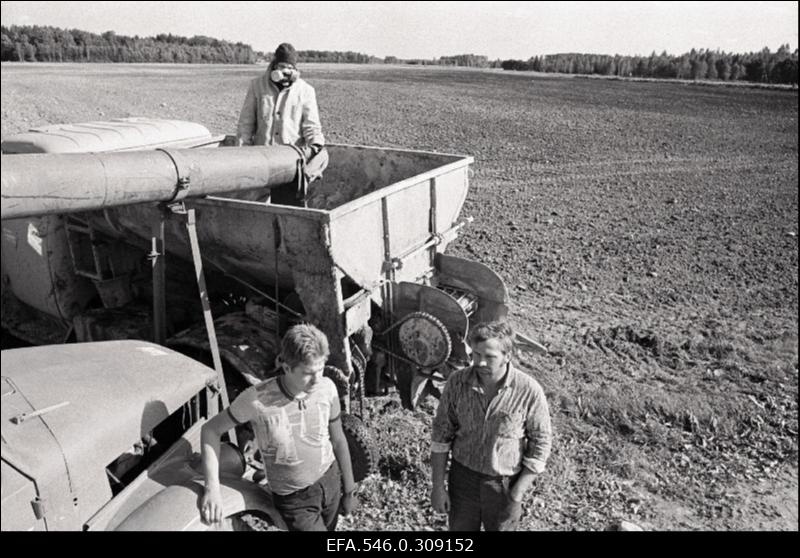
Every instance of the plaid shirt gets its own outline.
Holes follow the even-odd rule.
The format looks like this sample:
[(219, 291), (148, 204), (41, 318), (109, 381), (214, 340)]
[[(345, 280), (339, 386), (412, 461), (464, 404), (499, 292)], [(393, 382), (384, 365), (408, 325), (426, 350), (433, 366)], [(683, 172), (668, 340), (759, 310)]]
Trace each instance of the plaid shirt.
[(453, 459), (476, 472), (493, 476), (510, 476), (518, 473), (522, 466), (541, 474), (551, 450), (551, 424), (549, 410), (544, 392), (538, 382), (509, 364), (507, 373), (499, 384), (496, 396), (489, 402), (482, 386), (471, 366), (451, 374), (445, 387), (432, 426), (432, 453), (443, 453), (452, 451)]

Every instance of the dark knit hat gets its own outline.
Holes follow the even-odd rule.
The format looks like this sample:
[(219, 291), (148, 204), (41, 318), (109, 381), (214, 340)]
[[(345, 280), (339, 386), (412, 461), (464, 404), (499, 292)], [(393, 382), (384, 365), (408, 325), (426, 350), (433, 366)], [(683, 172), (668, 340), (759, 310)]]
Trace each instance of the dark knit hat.
[(298, 61), (298, 54), (294, 47), (288, 43), (282, 43), (277, 48), (274, 54), (273, 63), (276, 64), (283, 62), (296, 66)]

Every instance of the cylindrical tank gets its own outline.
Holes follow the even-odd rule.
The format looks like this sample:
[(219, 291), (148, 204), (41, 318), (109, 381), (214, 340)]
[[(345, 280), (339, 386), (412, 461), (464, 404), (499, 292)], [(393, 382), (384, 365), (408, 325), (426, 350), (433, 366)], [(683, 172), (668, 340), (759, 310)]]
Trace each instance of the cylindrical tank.
[(272, 186), (290, 182), (296, 178), (299, 155), (291, 146), (253, 146), (249, 147), (210, 149), (186, 149), (100, 153), (40, 154), (2, 155), (2, 220), (94, 210), (146, 202), (172, 201), (183, 189), (186, 196), (198, 196)]

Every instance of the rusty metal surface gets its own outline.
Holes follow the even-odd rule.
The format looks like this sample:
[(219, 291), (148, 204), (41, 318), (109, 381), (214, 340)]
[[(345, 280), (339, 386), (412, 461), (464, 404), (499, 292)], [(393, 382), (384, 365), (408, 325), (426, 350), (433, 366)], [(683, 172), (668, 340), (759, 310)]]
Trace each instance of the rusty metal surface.
[[(221, 357), (252, 385), (265, 379), (274, 368), (275, 358), (279, 350), (279, 338), (272, 324), (258, 322), (243, 312), (234, 312), (218, 317), (213, 321)], [(177, 350), (206, 356), (210, 365), (210, 348), (204, 324), (199, 324), (187, 330), (179, 333), (167, 341), (167, 345)]]
[(59, 216), (45, 216), (28, 219), (3, 221), (2, 256), (3, 280), (19, 300), (35, 309), (67, 321), (95, 294), (90, 281), (74, 274), (72, 261), (67, 245), (67, 236), (63, 218)]

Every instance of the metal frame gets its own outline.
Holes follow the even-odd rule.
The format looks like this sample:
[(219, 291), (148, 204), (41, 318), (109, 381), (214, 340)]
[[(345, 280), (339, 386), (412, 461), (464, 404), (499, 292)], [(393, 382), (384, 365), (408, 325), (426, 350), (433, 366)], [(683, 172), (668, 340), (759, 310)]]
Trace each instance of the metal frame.
[[(195, 209), (187, 209), (183, 202), (161, 205), (162, 212), (160, 221), (153, 226), (152, 250), (148, 257), (152, 260), (153, 270), (153, 317), (154, 342), (166, 346), (166, 282), (165, 221), (170, 218), (179, 218), (186, 227), (189, 239), (196, 280), (212, 357), (213, 365), (217, 375), (216, 386), (208, 386), (221, 396), (224, 408), (230, 404), (214, 323), (203, 266), (196, 226), (196, 218)], [(229, 434), (232, 442), (236, 443), (236, 433), (232, 430)]]

